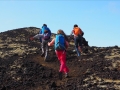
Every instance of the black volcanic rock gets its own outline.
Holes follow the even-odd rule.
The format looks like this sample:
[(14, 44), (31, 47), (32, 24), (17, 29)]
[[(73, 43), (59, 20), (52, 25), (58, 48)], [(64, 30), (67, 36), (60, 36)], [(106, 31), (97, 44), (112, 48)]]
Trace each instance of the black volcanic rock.
[[(49, 60), (49, 62), (44, 62), (44, 58), (40, 57), (41, 51), (40, 47), (41, 47), (39, 40), (35, 40), (30, 42), (28, 42), (28, 38), (38, 33), (40, 29), (35, 27), (24, 27), (26, 28), (22, 28), (11, 30), (9, 30), (5, 32), (1, 32), (0, 35), (0, 89), (3, 90), (89, 90), (118, 90), (120, 89), (119, 84), (120, 86), (120, 48), (116, 45), (112, 47), (105, 47), (89, 46), (88, 44), (88, 40), (87, 42), (83, 36), (83, 48), (82, 59), (78, 60), (75, 50), (74, 45), (73, 38), (68, 35), (70, 45), (67, 51), (67, 66), (68, 66), (70, 70), (69, 74), (69, 78), (65, 78), (63, 75), (63, 80), (60, 81), (58, 77), (59, 65), (60, 65), (58, 60), (55, 54), (54, 47), (50, 47)], [(55, 35), (54, 32), (53, 34), (52, 32), (52, 39)]]

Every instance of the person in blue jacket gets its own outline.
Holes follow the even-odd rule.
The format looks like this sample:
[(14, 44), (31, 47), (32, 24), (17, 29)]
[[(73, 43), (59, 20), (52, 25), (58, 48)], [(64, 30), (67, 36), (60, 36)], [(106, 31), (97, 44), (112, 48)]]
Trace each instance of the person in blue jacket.
[[(39, 33), (40, 34), (44, 34), (44, 30), (48, 30), (48, 31), (50, 34), (51, 36), (51, 31), (47, 26), (47, 24), (43, 24), (42, 28)], [(42, 43), (42, 38), (40, 38), (40, 42)]]
[(30, 38), (30, 40), (32, 40), (36, 38), (39, 38), (40, 39), (42, 52), (41, 56), (46, 58), (43, 59), (46, 61), (47, 61), (48, 57), (49, 48), (47, 43), (50, 42), (51, 36), (51, 31), (47, 26), (46, 24), (43, 24), (42, 28), (39, 33), (39, 34), (36, 35)]

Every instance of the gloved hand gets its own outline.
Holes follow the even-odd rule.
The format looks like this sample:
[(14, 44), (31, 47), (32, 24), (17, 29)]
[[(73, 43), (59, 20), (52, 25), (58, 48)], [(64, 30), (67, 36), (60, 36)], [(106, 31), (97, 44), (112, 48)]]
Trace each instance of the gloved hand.
[(33, 40), (35, 39), (32, 37), (30, 37), (31, 42)]

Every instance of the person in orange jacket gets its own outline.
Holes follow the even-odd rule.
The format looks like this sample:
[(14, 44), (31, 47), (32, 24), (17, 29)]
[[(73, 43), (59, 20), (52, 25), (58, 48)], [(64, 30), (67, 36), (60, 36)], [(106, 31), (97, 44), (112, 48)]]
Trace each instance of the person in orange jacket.
[(48, 42), (48, 46), (53, 46), (54, 45), (56, 56), (57, 54), (58, 59), (60, 62), (59, 76), (59, 79), (62, 80), (62, 74), (64, 73), (66, 78), (67, 76), (68, 78), (68, 74), (69, 70), (66, 64), (66, 49), (67, 49), (69, 45), (67, 36), (66, 35), (63, 30), (59, 30), (58, 29), (57, 34), (54, 39), (53, 38), (51, 42)]
[(80, 26), (79, 28), (77, 24), (75, 24), (72, 31), (70, 35), (74, 34), (72, 35), (74, 35), (74, 39), (75, 47), (78, 57), (79, 58), (80, 58), (82, 51), (82, 37), (84, 33), (81, 29)]

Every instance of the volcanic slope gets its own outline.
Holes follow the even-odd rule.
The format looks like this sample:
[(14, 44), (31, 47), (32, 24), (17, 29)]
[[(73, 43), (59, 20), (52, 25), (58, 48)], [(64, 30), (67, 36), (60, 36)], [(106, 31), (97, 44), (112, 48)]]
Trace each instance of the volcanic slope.
[[(39, 28), (33, 27), (24, 27), (26, 28), (22, 28), (11, 30), (9, 30), (5, 32), (1, 32), (0, 35), (0, 89), (3, 90), (120, 90), (120, 47), (116, 46), (110, 47), (101, 47), (91, 46), (87, 47), (88, 51), (87, 54), (84, 50), (82, 54), (82, 59), (80, 60), (77, 59), (76, 53), (74, 50), (74, 46), (73, 42), (70, 42), (70, 45), (67, 51), (67, 66), (68, 66), (70, 70), (69, 74), (69, 78), (65, 78), (64, 75), (62, 80), (59, 80), (58, 76), (59, 66), (60, 65), (54, 51), (54, 47), (50, 47), (49, 57), (49, 61), (45, 63), (44, 58), (40, 57), (41, 52), (40, 47), (40, 43), (37, 39), (33, 41), (28, 41), (28, 38), (38, 33), (39, 33)], [(52, 33), (52, 37), (56, 36)]]

